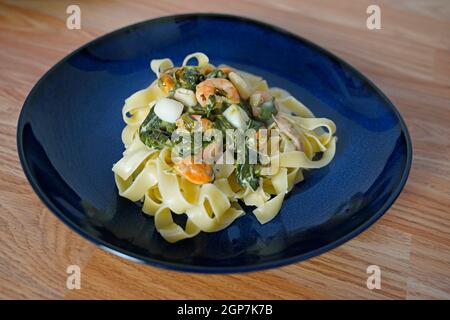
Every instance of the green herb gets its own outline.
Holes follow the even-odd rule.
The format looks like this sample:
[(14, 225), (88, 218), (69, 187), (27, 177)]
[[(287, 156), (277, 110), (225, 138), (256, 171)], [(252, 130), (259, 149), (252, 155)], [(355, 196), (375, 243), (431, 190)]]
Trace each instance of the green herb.
[[(220, 101), (218, 101), (214, 103), (214, 107), (212, 108), (210, 113), (213, 118), (218, 115), (221, 115), (225, 109), (226, 110), (231, 104), (228, 101), (224, 100)], [(215, 100), (215, 96), (211, 96), (214, 97)]]
[(228, 129), (234, 129), (234, 126), (222, 115), (217, 115), (215, 120), (214, 122), (214, 126), (215, 128), (224, 132)]
[(210, 117), (216, 107), (216, 102), (217, 104), (216, 98), (214, 95), (210, 95), (208, 98), (206, 105), (204, 107), (205, 116), (208, 118)]
[(141, 125), (139, 131), (139, 136), (142, 142), (149, 147), (155, 149), (162, 149), (167, 146), (172, 146), (171, 137), (172, 132), (176, 129), (176, 125), (169, 123), (158, 118), (154, 111), (154, 109), (152, 108), (144, 121)]
[(223, 109), (223, 111), (227, 109), (230, 105), (231, 107), (231, 103), (227, 101), (223, 100), (225, 101), (222, 101), (222, 108), (221, 112)]
[[(260, 179), (260, 170), (258, 165), (254, 164), (250, 164), (250, 152), (257, 153), (255, 137), (245, 136), (245, 160), (243, 164), (237, 164), (236, 169), (236, 174), (237, 182), (243, 187), (251, 187), (254, 191), (259, 187)], [(250, 119), (248, 123), (249, 128), (257, 129), (265, 126), (260, 122), (253, 119)]]
[(251, 117), (252, 119), (252, 115), (253, 116), (251, 111), (251, 107), (248, 101), (246, 100), (241, 100), (239, 104), (239, 105), (241, 108), (242, 109), (246, 112), (250, 119)]
[(215, 90), (214, 94), (220, 96), (225, 97), (227, 96), (227, 92), (224, 90), (219, 88), (215, 88)]
[(191, 115), (205, 115), (205, 110), (200, 104), (196, 104), (198, 105), (188, 107), (187, 109), (187, 113)]
[(243, 164), (237, 164), (236, 169), (236, 179), (239, 184), (243, 187), (251, 187), (255, 192), (259, 186), (259, 182), (260, 180), (259, 176), (258, 171), (256, 168), (256, 165), (252, 164), (245, 163)]
[(205, 79), (204, 75), (199, 72), (195, 67), (189, 66), (179, 68), (175, 73), (175, 76), (177, 88), (183, 88), (191, 90), (195, 90), (197, 84), (201, 82)]
[(261, 128), (265, 128), (265, 126), (263, 122), (254, 119), (250, 119), (247, 124), (248, 125), (248, 129), (253, 129), (257, 130)]
[(182, 120), (185, 128), (189, 131), (193, 131), (195, 127), (196, 123), (196, 120), (193, 118), (192, 118), (190, 114), (186, 113), (184, 113), (181, 117)]
[(264, 123), (269, 123), (273, 121), (272, 119), (272, 115), (276, 115), (278, 112), (275, 106), (275, 100), (273, 97), (272, 99), (261, 104), (260, 109), (260, 113), (257, 118), (257, 119), (266, 122)]
[(200, 115), (203, 117), (210, 118), (214, 110), (214, 105), (210, 104), (205, 105), (205, 107), (202, 107), (202, 106), (198, 104), (195, 106), (188, 107), (187, 112), (188, 114), (195, 115)]
[(214, 70), (208, 74), (206, 78), (208, 79), (215, 78), (227, 78), (227, 76), (223, 71), (219, 69), (216, 69)]
[(219, 106), (219, 102), (218, 104), (214, 95), (210, 95), (212, 96), (209, 96), (205, 106), (200, 106), (202, 105), (198, 104), (194, 106), (188, 107), (187, 112), (192, 115), (194, 114), (197, 115), (201, 115), (202, 117), (211, 118), (215, 111), (218, 111), (217, 106)]
[(189, 133), (189, 140), (185, 140), (186, 137), (180, 136), (174, 142), (172, 148), (173, 148), (173, 152), (175, 152), (178, 156), (183, 157), (188, 154), (190, 155), (194, 155), (199, 154), (206, 145), (204, 141), (201, 141), (201, 143), (196, 143), (196, 137), (194, 133)]

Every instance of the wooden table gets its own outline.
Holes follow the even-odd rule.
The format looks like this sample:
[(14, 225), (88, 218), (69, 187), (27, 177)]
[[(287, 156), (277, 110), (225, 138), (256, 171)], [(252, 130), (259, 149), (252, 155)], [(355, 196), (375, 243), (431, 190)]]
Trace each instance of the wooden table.
[[(450, 299), (450, 3), (446, 0), (425, 0), (267, 1), (206, 1), (197, 1), (140, 1), (75, 1), (81, 6), (82, 30), (67, 30), (66, 25), (66, 8), (73, 1), (0, 1), (0, 298), (53, 298), (64, 299), (133, 298), (142, 299), (235, 298), (340, 299), (344, 298), (405, 299), (427, 298)], [(23, 101), (38, 79), (61, 58), (86, 42), (110, 31), (135, 22), (164, 15), (196, 11), (234, 13), (272, 23), (294, 32), (330, 50), (359, 69), (378, 85), (400, 110), (406, 121), (413, 139), (414, 155), (413, 167), (406, 188), (388, 213), (368, 230), (339, 248), (308, 261), (268, 271), (230, 275), (202, 275), (167, 271), (130, 262), (105, 252), (82, 238), (63, 224), (39, 201), (24, 176), (16, 150), (16, 124)], [(81, 268), (81, 290), (66, 289), (66, 267), (77, 263)], [(369, 30), (366, 26), (367, 6), (377, 3), (381, 9), (381, 30)], [(381, 290), (368, 290), (366, 268), (373, 263), (381, 268)]]

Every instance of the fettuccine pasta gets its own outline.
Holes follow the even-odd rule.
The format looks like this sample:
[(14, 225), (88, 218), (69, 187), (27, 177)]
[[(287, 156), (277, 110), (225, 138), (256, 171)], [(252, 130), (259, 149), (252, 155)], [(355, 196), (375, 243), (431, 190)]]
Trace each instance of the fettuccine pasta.
[[(126, 99), (122, 111), (123, 119), (126, 125), (122, 132), (122, 139), (125, 149), (123, 156), (113, 167), (118, 192), (123, 197), (141, 204), (144, 213), (154, 217), (156, 228), (163, 238), (171, 243), (196, 236), (200, 232), (216, 232), (225, 228), (245, 213), (239, 203), (255, 207), (253, 213), (258, 221), (263, 224), (272, 220), (281, 209), (285, 196), (298, 183), (303, 180), (303, 170), (323, 168), (333, 159), (336, 148), (336, 126), (330, 119), (316, 118), (308, 108), (284, 90), (279, 88), (270, 88), (265, 80), (258, 76), (223, 65), (217, 67), (210, 63), (208, 57), (202, 53), (192, 53), (185, 58), (181, 67), (175, 67), (170, 59), (152, 60), (150, 66), (157, 78), (150, 86), (135, 93)], [(186, 222), (183, 226), (175, 222), (174, 215), (186, 215)]]

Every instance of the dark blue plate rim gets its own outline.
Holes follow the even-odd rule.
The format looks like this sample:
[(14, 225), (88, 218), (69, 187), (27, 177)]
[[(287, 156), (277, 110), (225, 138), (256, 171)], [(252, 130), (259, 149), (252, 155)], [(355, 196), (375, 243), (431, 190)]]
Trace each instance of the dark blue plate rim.
[[(391, 207), (402, 191), (406, 183), (412, 163), (412, 142), (406, 125), (398, 110), (382, 91), (370, 80), (353, 66), (329, 51), (312, 42), (285, 29), (247, 17), (218, 13), (186, 13), (188, 14), (169, 15), (143, 21), (123, 27), (103, 35), (85, 44), (63, 58), (47, 71), (38, 81), (27, 96), (19, 116), (16, 138), (19, 158), (26, 177), (31, 185), (34, 191), (45, 205), (64, 223), (83, 237), (101, 248), (118, 256), (136, 262), (171, 270), (204, 273), (232, 273), (258, 271), (282, 266), (309, 259), (331, 250), (354, 238), (373, 224)], [(22, 137), (21, 133), (24, 125), (25, 109), (31, 107), (29, 100), (40, 85), (58, 66), (64, 63), (79, 52), (91, 45), (129, 29), (136, 28), (143, 24), (163, 22), (176, 19), (191, 18), (198, 18), (201, 17), (236, 20), (257, 25), (300, 41), (336, 61), (343, 64), (375, 90), (397, 117), (406, 142), (407, 158), (403, 173), (399, 183), (381, 208), (369, 219), (352, 231), (328, 244), (306, 253), (279, 260), (258, 264), (228, 267), (197, 266), (178, 263), (165, 262), (129, 252), (123, 249), (108, 243), (86, 232), (73, 223), (64, 213), (55, 206), (40, 187), (36, 179), (32, 175), (25, 158)]]

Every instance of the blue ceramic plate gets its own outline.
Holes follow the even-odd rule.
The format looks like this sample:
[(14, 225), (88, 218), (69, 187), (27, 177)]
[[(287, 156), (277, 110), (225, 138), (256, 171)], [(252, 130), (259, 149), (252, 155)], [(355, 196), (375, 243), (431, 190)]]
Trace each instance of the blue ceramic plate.
[[(187, 271), (222, 273), (259, 270), (279, 266), (313, 257), (335, 247), (356, 236), (383, 215), (400, 193), (406, 181), (411, 163), (411, 142), (404, 122), (391, 102), (365, 77), (349, 65), (325, 50), (293, 34), (273, 26), (245, 18), (213, 14), (190, 14), (159, 18), (123, 28), (94, 40), (66, 57), (42, 77), (26, 99), (19, 120), (17, 137), (20, 159), (27, 177), (39, 197), (58, 217), (84, 237), (103, 248), (130, 259), (161, 267)], [(121, 130), (125, 127), (120, 114), (124, 99), (136, 91), (147, 86), (155, 78), (149, 69), (149, 61), (154, 58), (170, 57), (177, 66), (188, 53), (204, 51), (215, 65), (225, 63), (262, 76), (273, 86), (284, 88), (306, 104), (317, 116), (332, 119), (337, 125), (338, 144), (335, 158), (328, 167), (307, 172), (305, 181), (296, 186), (286, 199), (278, 216), (267, 225), (260, 225), (252, 214), (247, 214), (222, 231), (212, 234), (202, 233), (194, 238), (174, 244), (167, 244), (155, 230), (153, 218), (144, 215), (136, 204), (118, 196), (111, 167), (122, 155)]]

